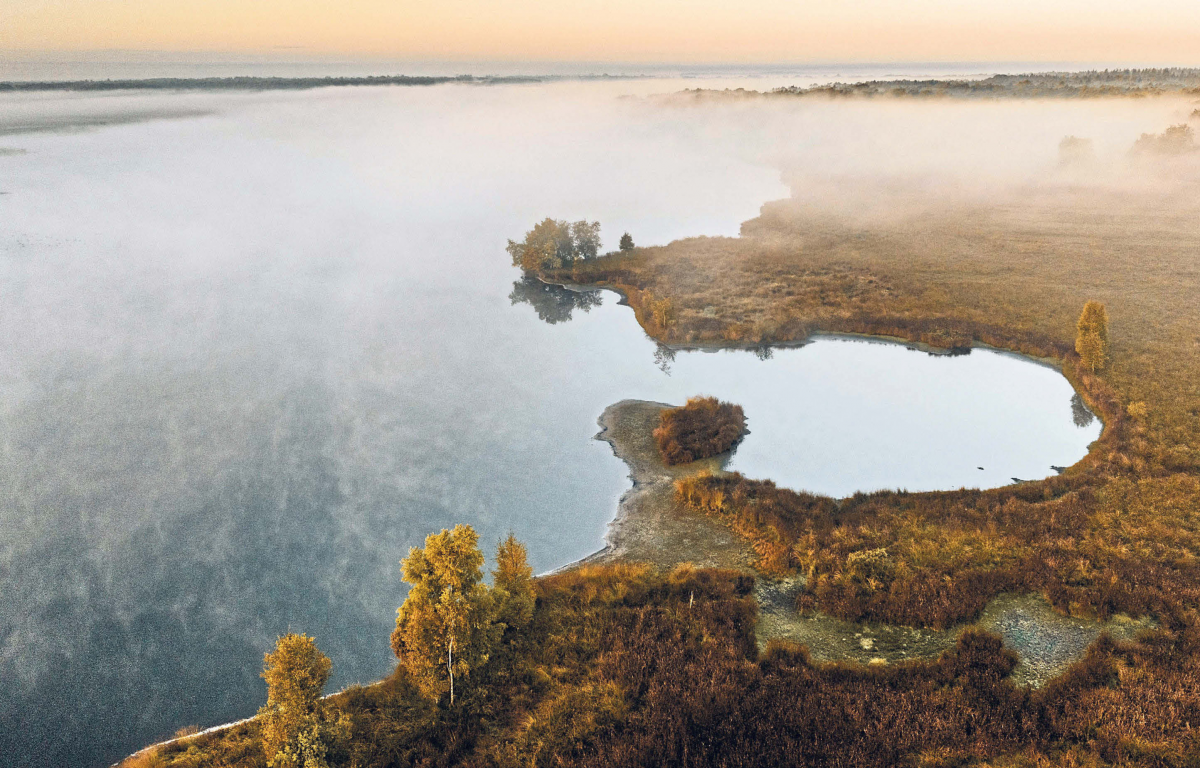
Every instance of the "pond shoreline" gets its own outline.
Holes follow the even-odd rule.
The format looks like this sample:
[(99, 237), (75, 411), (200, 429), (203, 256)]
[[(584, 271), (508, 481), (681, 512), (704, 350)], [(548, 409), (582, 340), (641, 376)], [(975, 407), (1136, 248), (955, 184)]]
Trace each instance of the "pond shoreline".
[(931, 660), (952, 647), (961, 633), (972, 626), (1000, 636), (1007, 647), (1016, 652), (1020, 661), (1012, 676), (1017, 684), (1039, 687), (1082, 658), (1091, 644), (1105, 632), (1119, 641), (1130, 641), (1142, 630), (1157, 626), (1151, 617), (1135, 619), (1121, 613), (1106, 622), (1058, 614), (1040, 594), (1002, 594), (992, 597), (977, 618), (941, 630), (837, 619), (824, 613), (799, 614), (794, 607), (795, 593), (805, 585), (802, 575), (770, 580), (754, 568), (755, 553), (749, 544), (724, 524), (682, 508), (674, 499), (674, 480), (704, 472), (720, 473), (732, 454), (674, 467), (663, 464), (650, 434), (660, 412), (671, 405), (628, 398), (608, 406), (597, 420), (602, 429), (594, 438), (609, 443), (615, 456), (627, 464), (632, 485), (621, 496), (601, 550), (551, 572), (558, 573), (591, 565), (643, 562), (663, 572), (681, 564), (738, 570), (756, 577), (754, 597), (760, 608), (756, 631), (760, 651), (774, 638), (805, 645), (815, 663), (889, 664), (917, 660)]
[(628, 466), (631, 485), (620, 497), (615, 515), (607, 527), (604, 546), (599, 551), (549, 572), (556, 573), (583, 566), (633, 560), (666, 568), (685, 561), (700, 567), (736, 568), (749, 571), (752, 552), (737, 536), (720, 524), (682, 511), (674, 503), (674, 480), (703, 472), (721, 472), (732, 456), (732, 452), (683, 465), (669, 466), (662, 462), (651, 434), (661, 412), (673, 406), (664, 403), (627, 399), (608, 406), (597, 420), (601, 430), (593, 438), (608, 443), (616, 457)]
[[(814, 330), (802, 339), (766, 340), (757, 343), (723, 340), (676, 342), (667, 342), (657, 338), (643, 326), (645, 334), (662, 347), (672, 351), (696, 351), (715, 352), (728, 350), (751, 351), (775, 348), (783, 349), (804, 347), (819, 339), (841, 339), (902, 346), (908, 349), (939, 357), (965, 355), (976, 349), (990, 351), (1010, 356), (1064, 373), (1064, 361), (1058, 357), (1034, 355), (974, 340), (968, 346), (948, 348), (935, 345), (901, 336), (843, 331)], [(610, 291), (619, 297), (618, 305), (631, 307), (626, 289), (620, 285), (571, 283), (545, 279), (540, 275), (532, 274), (539, 282), (579, 293), (595, 291)], [(1072, 385), (1081, 396), (1087, 396), (1072, 380)], [(1093, 415), (1103, 422), (1102, 414), (1096, 410)]]

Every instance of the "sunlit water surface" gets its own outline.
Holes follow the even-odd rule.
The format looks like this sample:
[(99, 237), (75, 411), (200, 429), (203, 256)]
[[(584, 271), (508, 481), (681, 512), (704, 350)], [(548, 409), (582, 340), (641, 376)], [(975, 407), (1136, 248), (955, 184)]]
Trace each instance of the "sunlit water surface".
[[(734, 468), (797, 488), (840, 495), (878, 488), (930, 489), (996, 485), (1044, 476), (1081, 458), (1100, 429), (1054, 370), (987, 350), (951, 359), (869, 342), (823, 339), (798, 349), (709, 353), (659, 351), (610, 293), (585, 311), (576, 297), (515, 281), (502, 246), (542, 216), (599, 219), (610, 244), (626, 229), (643, 245), (695, 234), (734, 235), (762, 202), (787, 195), (751, 124), (715, 122), (617, 97), (635, 85), (601, 84), (327, 90), (296, 94), (6, 97), (7, 130), (0, 138), (0, 384), (0, 752), (12, 765), (103, 764), (186, 723), (208, 725), (251, 714), (263, 699), (261, 655), (287, 629), (313, 634), (334, 662), (333, 686), (376, 679), (391, 669), (388, 633), (404, 591), (396, 563), (429, 532), (460, 522), (475, 526), (487, 546), (511, 530), (526, 543), (539, 572), (596, 551), (627, 481), (624, 467), (594, 435), (602, 408), (625, 397), (675, 402), (702, 392), (744, 404), (752, 433), (735, 455)], [(94, 115), (127, 117), (99, 129)], [(656, 82), (641, 91), (672, 90), (682, 84)]]

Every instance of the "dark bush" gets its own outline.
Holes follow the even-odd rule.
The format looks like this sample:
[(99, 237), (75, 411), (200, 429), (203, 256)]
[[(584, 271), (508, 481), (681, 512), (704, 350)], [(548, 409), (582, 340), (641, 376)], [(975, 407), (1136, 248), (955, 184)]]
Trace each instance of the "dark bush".
[(692, 397), (682, 407), (665, 410), (660, 417), (660, 422), (653, 434), (665, 464), (671, 465), (682, 464), (718, 455), (732, 449), (745, 433), (745, 419), (743, 410), (740, 406), (720, 401), (713, 397)]

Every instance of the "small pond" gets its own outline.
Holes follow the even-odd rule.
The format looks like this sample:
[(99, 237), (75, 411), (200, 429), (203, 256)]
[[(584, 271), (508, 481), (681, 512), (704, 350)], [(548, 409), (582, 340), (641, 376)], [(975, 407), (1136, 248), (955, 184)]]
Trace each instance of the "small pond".
[(840, 337), (818, 337), (802, 347), (770, 348), (756, 351), (678, 352), (669, 363), (670, 377), (693, 388), (741, 404), (746, 410), (750, 433), (737, 450), (728, 468), (756, 478), (769, 478), (784, 486), (837, 497), (879, 489), (921, 491), (995, 487), (1049, 476), (1081, 459), (1103, 428), (1058, 370), (1010, 353), (978, 348), (965, 355), (931, 354), (897, 343)]

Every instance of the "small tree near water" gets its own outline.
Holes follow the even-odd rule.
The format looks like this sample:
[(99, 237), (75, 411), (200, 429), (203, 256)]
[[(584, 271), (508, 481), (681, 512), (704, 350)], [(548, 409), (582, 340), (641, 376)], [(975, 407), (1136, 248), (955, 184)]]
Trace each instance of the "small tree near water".
[(411, 591), (398, 611), (396, 627), (391, 637), (391, 646), (398, 659), (424, 694), (435, 699), (447, 693), (453, 706), (456, 683), (486, 663), (502, 629), (495, 621), (491, 596), (482, 581), (483, 557), (478, 548), (478, 536), (470, 526), (458, 525), (453, 530), (432, 534), (426, 538), (424, 548), (413, 547), (402, 563), (403, 579), (411, 585)]
[(631, 250), (635, 247), (633, 239), (627, 231), (621, 237), (619, 241), (619, 250), (623, 251), (627, 251)]
[(532, 568), (528, 565), (526, 548), (510, 533), (506, 540), (500, 543), (497, 550), (496, 568), (493, 574), (496, 609), (496, 618), (508, 628), (522, 628), (529, 624), (533, 616), (535, 604), (532, 576)]
[(1093, 373), (1103, 369), (1108, 361), (1108, 319), (1105, 307), (1102, 303), (1095, 301), (1087, 301), (1077, 322), (1077, 336), (1075, 346), (1083, 364)]
[(323, 766), (332, 734), (325, 720), (325, 713), (321, 697), (331, 672), (331, 661), (317, 648), (313, 639), (305, 635), (290, 633), (278, 639), (274, 652), (265, 654), (262, 676), (268, 684), (268, 702), (258, 713), (262, 723), (263, 748), (269, 765), (275, 768), (316, 768)]

